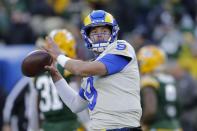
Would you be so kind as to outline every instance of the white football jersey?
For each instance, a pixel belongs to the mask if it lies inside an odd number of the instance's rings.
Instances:
[[[110,44],[102,54],[100,54],[97,60],[101,58],[107,54],[113,54],[120,55],[128,57],[132,59],[126,67],[125,67],[119,72],[111,75],[103,76],[93,76],[84,78],[82,83],[82,87],[85,91],[84,94],[85,98],[89,101],[89,109],[90,113],[91,125],[92,130],[112,129],[116,128],[129,127],[136,127],[140,126],[140,120],[142,112],[140,101],[140,79],[138,67],[135,52],[133,48],[130,44],[122,40],[118,40],[111,44]]]

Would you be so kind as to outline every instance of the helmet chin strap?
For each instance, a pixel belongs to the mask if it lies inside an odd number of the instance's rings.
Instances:
[[[109,42],[104,42],[106,43],[100,43],[92,44],[92,51],[101,52],[102,52],[106,49],[109,44]]]

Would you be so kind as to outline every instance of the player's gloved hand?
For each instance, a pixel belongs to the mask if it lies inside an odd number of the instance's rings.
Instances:
[[[52,56],[55,61],[59,55],[62,54],[60,50],[57,45],[58,44],[55,44],[54,40],[52,38],[48,37],[46,37],[46,45],[44,47],[45,50]]]

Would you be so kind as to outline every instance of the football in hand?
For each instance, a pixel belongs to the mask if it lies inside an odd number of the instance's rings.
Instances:
[[[25,76],[32,77],[39,75],[45,72],[46,71],[45,66],[47,65],[51,65],[53,61],[53,59],[51,55],[47,52],[43,50],[37,50],[30,52],[24,59],[22,63],[22,72]]]

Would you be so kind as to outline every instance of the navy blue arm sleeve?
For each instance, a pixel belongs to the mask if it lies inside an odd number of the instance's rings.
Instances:
[[[124,56],[112,54],[108,54],[104,56],[98,60],[98,61],[102,62],[105,66],[107,70],[107,75],[115,74],[115,73],[119,72],[129,63],[131,59],[127,59],[129,58]]]

